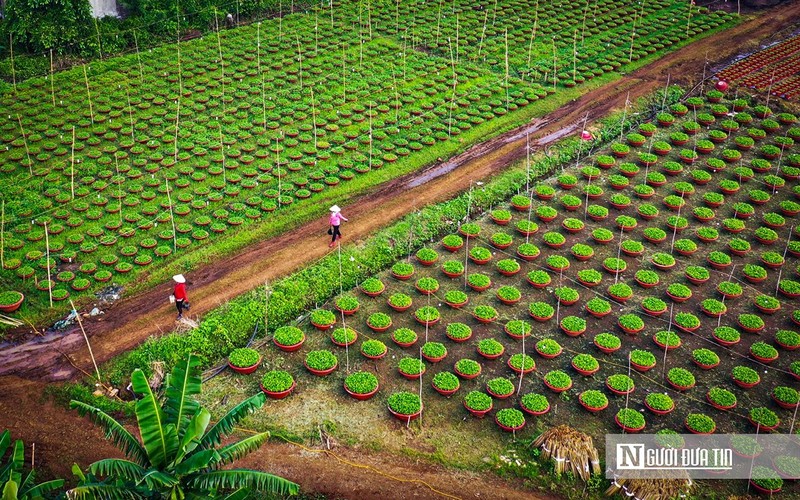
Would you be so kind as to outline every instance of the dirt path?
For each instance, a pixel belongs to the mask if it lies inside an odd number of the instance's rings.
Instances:
[[[669,73],[673,81],[687,82],[686,75],[696,80],[708,58],[712,66],[756,45],[800,19],[800,2],[791,2],[753,21],[691,45],[629,75],[619,81],[593,91],[548,116],[475,147],[445,163],[381,186],[345,208],[352,221],[344,227],[347,242],[366,237],[378,227],[390,224],[417,207],[450,198],[468,188],[471,181],[490,177],[525,155],[526,135],[529,131],[533,147],[540,148],[578,129],[587,113],[589,122],[624,104],[628,91],[632,100],[663,86]],[[116,450],[103,440],[101,432],[73,413],[44,398],[44,381],[71,379],[79,373],[64,356],[69,355],[76,365],[89,371],[91,364],[79,331],[67,334],[39,337],[23,345],[2,347],[0,356],[0,404],[0,428],[10,428],[15,437],[36,444],[37,464],[49,475],[71,477],[69,468],[74,461],[83,466],[97,459],[117,455]],[[365,468],[345,464],[331,457],[309,453],[290,445],[270,443],[252,455],[241,465],[262,467],[300,483],[306,491],[324,493],[334,498],[380,498],[390,491],[393,498],[443,498],[424,485],[410,481],[421,478],[437,489],[457,497],[532,498],[531,492],[514,483],[449,470],[433,465],[364,450],[338,450],[345,460],[366,464],[405,481],[387,478]],[[327,221],[320,219],[272,240],[251,247],[225,261],[192,273],[192,298],[198,315],[252,288],[285,275],[323,256],[329,250],[322,236]],[[141,343],[146,337],[168,331],[174,326],[172,309],[166,304],[153,311],[152,304],[163,304],[169,292],[168,284],[142,295],[125,299],[113,306],[107,315],[86,324],[97,359],[102,362]]]
[[[712,67],[744,50],[753,49],[800,18],[800,3],[792,2],[740,26],[692,44],[626,76],[618,81],[592,91],[549,115],[476,146],[446,162],[379,186],[346,207],[345,212],[352,222],[344,225],[345,242],[366,238],[377,228],[391,224],[417,207],[448,199],[468,188],[470,182],[492,176],[526,155],[526,134],[530,134],[532,147],[540,149],[575,131],[587,116],[590,122],[623,105],[628,94],[632,101],[664,85],[669,74],[672,80],[687,83],[687,77],[697,80],[707,60]],[[272,281],[324,256],[329,250],[323,237],[327,220],[319,218],[279,237],[248,247],[237,255],[191,273],[191,298],[196,307],[191,314],[200,315],[268,280]],[[165,301],[171,290],[168,283],[140,295],[123,299],[112,307],[106,315],[87,321],[86,327],[98,362],[102,362],[139,344],[148,337],[170,331],[175,326],[173,310]],[[63,380],[72,378],[80,374],[64,356],[69,355],[75,365],[91,371],[90,359],[79,330],[36,338],[25,344],[0,348],[0,375],[13,374],[35,379]]]

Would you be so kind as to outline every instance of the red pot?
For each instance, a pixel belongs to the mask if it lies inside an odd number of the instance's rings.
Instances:
[[[403,372],[399,370],[397,371],[401,374],[400,375],[409,380],[416,380],[420,378],[426,371],[425,367],[423,370],[418,374],[408,374]]]
[[[497,359],[503,355],[504,354],[504,350],[497,354],[486,354],[478,350],[477,353],[486,359],[492,360]]]
[[[312,321],[311,324],[316,328],[321,331],[325,331],[329,329],[334,325],[332,324],[327,325],[317,324]]]
[[[525,426],[525,422],[524,422],[520,425],[516,427],[509,427],[502,424],[498,421],[496,417],[495,416],[495,420],[498,426],[505,431],[510,432],[512,432],[520,429],[524,427]]]
[[[700,432],[693,429],[688,425],[688,421],[686,420],[685,419],[684,424],[685,428],[692,434],[705,435],[713,434],[716,428],[716,424],[715,424],[713,429],[709,432]]]
[[[573,385],[572,381],[570,381],[570,385],[564,388],[559,388],[555,387],[550,384],[544,379],[543,380],[544,384],[552,391],[556,393],[561,393],[566,391],[570,389]]]
[[[480,367],[478,372],[474,374],[466,374],[462,373],[456,368],[454,368],[455,373],[461,378],[465,380],[471,380],[477,378],[480,374],[482,370]]]
[[[241,374],[250,374],[254,372],[259,366],[263,358],[260,356],[257,362],[253,365],[249,367],[237,367],[228,362],[228,367],[234,371]]]
[[[483,418],[486,414],[492,410],[493,407],[493,403],[488,409],[484,410],[476,410],[469,408],[466,404],[466,402],[462,403],[466,409],[474,416],[478,418]]]
[[[584,376],[590,376],[594,374],[598,371],[599,371],[599,366],[593,370],[584,370],[579,368],[575,366],[574,362],[572,362],[571,365],[578,373]]]
[[[291,387],[284,391],[269,391],[264,388],[263,385],[259,384],[262,391],[269,397],[273,399],[283,399],[290,395],[293,390],[294,390],[296,386],[296,382],[293,382]]]
[[[747,383],[739,380],[733,379],[734,383],[741,388],[746,389],[750,389],[754,387],[760,383],[760,379],[757,381],[753,383]]]
[[[656,364],[655,363],[651,365],[644,365],[638,364],[632,361],[630,361],[631,367],[635,369],[637,371],[641,373],[644,373],[650,370],[656,366]]]
[[[360,305],[355,308],[351,310],[342,310],[342,309],[335,305],[334,304],[335,309],[345,315],[345,316],[349,316],[355,314],[358,310],[360,306]]]
[[[615,416],[615,421],[620,428],[629,433],[637,433],[644,429],[646,425],[644,425],[639,428],[633,428],[622,425],[617,416]]]
[[[399,420],[406,422],[407,424],[411,421],[416,419],[422,414],[423,408],[421,407],[419,411],[415,413],[410,415],[406,415],[398,413],[394,411],[390,408],[388,408],[389,412]]]
[[[514,395],[514,391],[506,395],[502,395],[495,393],[487,386],[486,391],[493,397],[497,399],[507,399]]]
[[[21,305],[25,298],[24,294],[20,294],[21,296],[17,302],[0,306],[0,312],[9,313],[15,312]]]
[[[436,390],[440,395],[447,397],[449,397],[456,393],[460,387],[461,386],[454,388],[456,389],[447,390],[441,389],[437,387],[432,383],[431,385],[435,391]]]
[[[359,401],[364,401],[369,399],[373,397],[378,391],[380,386],[379,385],[373,390],[368,393],[358,394],[360,393],[355,393],[349,390],[345,384],[344,389],[350,396]]]
[[[304,365],[308,371],[314,375],[319,376],[326,376],[335,371],[338,366],[338,362],[332,367],[328,369],[322,370],[320,370],[314,369],[308,366],[304,360]]]
[[[608,403],[607,403],[603,406],[598,408],[596,407],[591,407],[584,403],[579,396],[578,400],[582,407],[588,411],[592,413],[597,413],[607,408],[608,407]]]
[[[611,354],[615,352],[621,348],[621,346],[615,348],[611,348],[603,347],[594,342],[594,344],[602,353],[607,354]]]
[[[294,352],[300,349],[304,343],[305,338],[296,344],[287,346],[288,345],[283,345],[273,338],[273,343],[281,350],[285,352]]]
[[[520,401],[520,406],[523,411],[533,416],[540,416],[545,414],[549,412],[550,410],[550,405],[548,404],[547,408],[543,410],[539,411],[535,411],[530,409],[526,407]]]
[[[672,408],[671,408],[667,410],[659,410],[652,407],[648,404],[646,400],[644,402],[645,407],[650,411],[656,415],[662,416],[668,414],[673,411],[675,408],[674,402],[673,404]]]

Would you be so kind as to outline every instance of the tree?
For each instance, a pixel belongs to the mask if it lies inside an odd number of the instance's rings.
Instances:
[[[252,452],[268,439],[270,433],[264,432],[224,446],[220,446],[225,436],[231,433],[238,421],[264,404],[266,396],[262,393],[252,396],[231,409],[226,415],[210,428],[210,413],[199,405],[193,397],[201,392],[201,379],[198,358],[191,356],[176,366],[166,380],[163,402],[153,393],[143,372],[137,368],[132,375],[133,390],[142,397],[136,402],[135,411],[141,438],[141,443],[120,423],[96,407],[74,400],[69,405],[83,415],[88,414],[94,422],[104,428],[107,437],[124,452],[128,459],[104,459],[90,465],[86,476],[79,476],[81,484],[66,493],[70,499],[108,498],[225,498],[236,499],[245,498],[251,490],[281,494],[297,494],[298,484],[268,473],[244,469],[225,469],[221,468]]]
[[[47,493],[60,489],[64,485],[64,480],[60,479],[35,484],[35,474],[33,470],[28,473],[23,480],[24,466],[24,444],[22,440],[17,440],[11,446],[11,435],[9,430],[5,430],[0,436],[0,459],[5,456],[7,451],[10,451],[7,461],[0,462],[0,491],[2,495],[2,500],[22,500],[42,498]]]
[[[12,34],[15,52],[23,48],[32,53],[42,53],[51,49],[60,54],[71,53],[85,55],[95,55],[97,47],[94,23],[89,2],[85,0],[7,0],[5,12],[6,38],[3,43],[8,43],[8,33]]]

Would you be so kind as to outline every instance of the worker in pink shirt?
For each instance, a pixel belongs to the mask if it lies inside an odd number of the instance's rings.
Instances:
[[[330,209],[331,214],[329,219],[330,227],[328,232],[332,235],[332,239],[328,247],[333,247],[336,241],[337,237],[341,239],[340,227],[341,221],[349,221],[341,213],[341,209],[337,205],[333,205]]]

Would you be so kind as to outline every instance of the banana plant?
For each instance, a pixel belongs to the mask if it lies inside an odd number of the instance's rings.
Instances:
[[[33,470],[23,477],[24,473],[24,444],[22,440],[15,440],[12,446],[10,430],[5,430],[0,436],[0,460],[9,452],[7,460],[0,462],[0,484],[1,500],[30,500],[43,498],[46,494],[62,488],[64,479],[53,480],[38,484],[35,483],[35,474]]]
[[[67,492],[69,499],[112,498],[166,498],[180,500],[187,498],[228,498],[233,500],[247,497],[253,491],[292,495],[299,491],[298,485],[280,477],[264,472],[242,469],[222,469],[227,465],[254,451],[269,438],[269,433],[264,432],[221,447],[222,440],[232,432],[237,422],[263,405],[267,398],[262,392],[241,402],[209,428],[212,415],[197,403],[194,396],[200,393],[202,384],[198,358],[191,355],[176,366],[166,379],[163,401],[153,392],[144,373],[138,369],[132,373],[132,387],[141,398],[136,402],[135,410],[141,442],[121,424],[98,408],[73,400],[70,405],[105,430],[106,437],[125,453],[127,459],[104,459],[89,465],[88,474],[78,474],[79,485]]]

